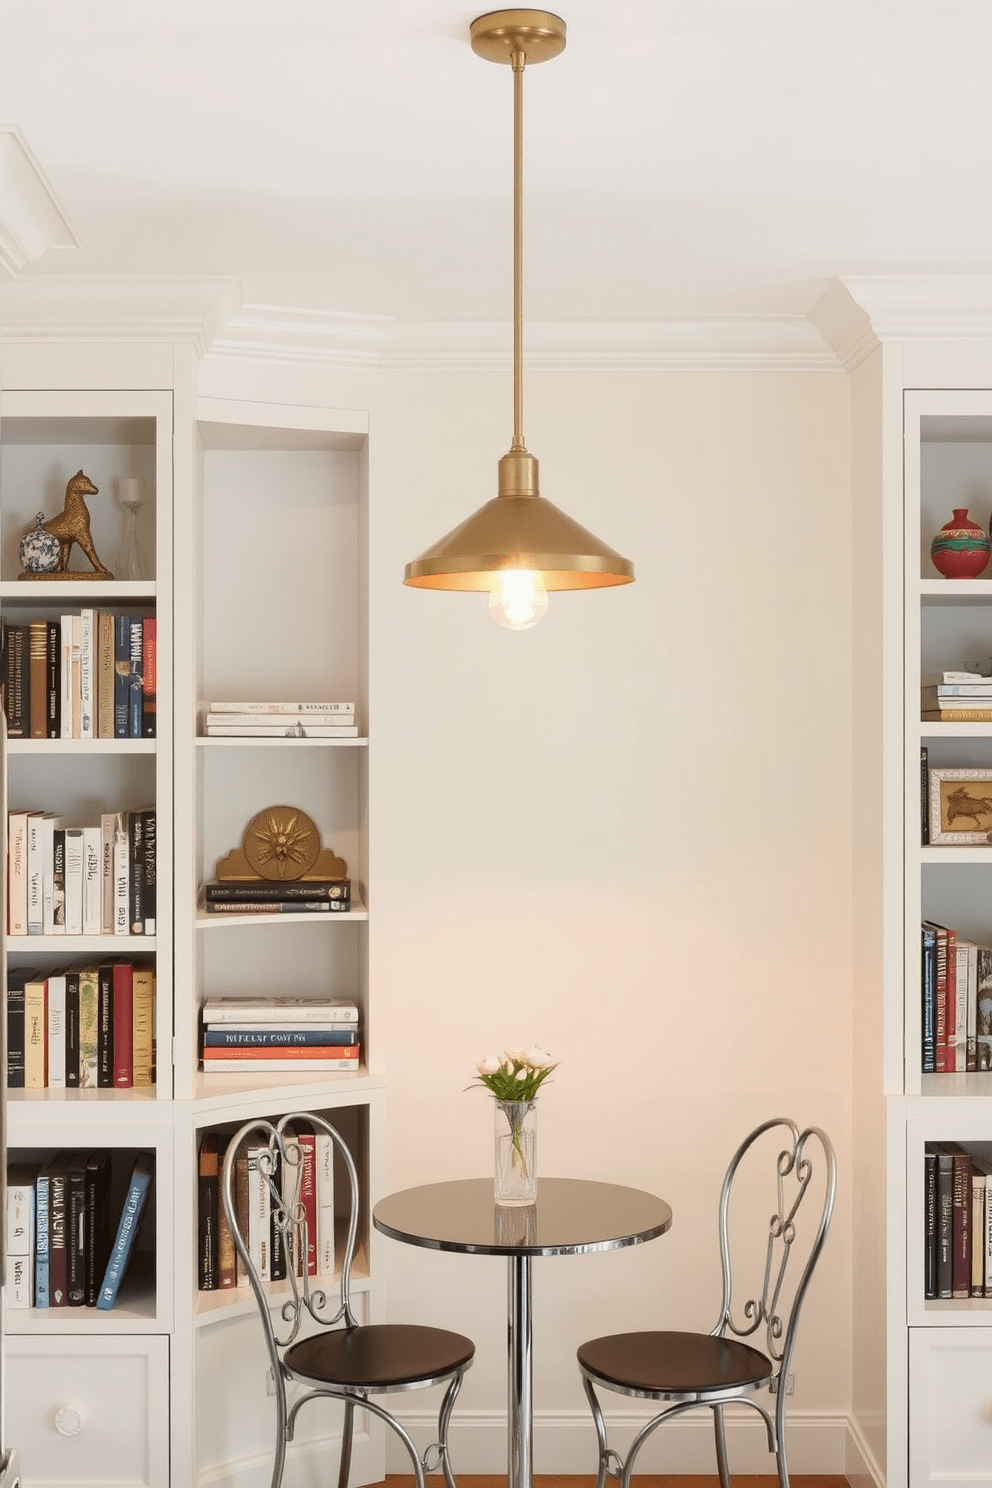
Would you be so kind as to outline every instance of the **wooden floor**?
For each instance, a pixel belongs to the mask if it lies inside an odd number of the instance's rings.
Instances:
[[[717,1475],[660,1475],[634,1474],[634,1488],[720,1488]],[[539,1474],[534,1477],[535,1488],[591,1488],[595,1481],[594,1476]],[[792,1488],[848,1488],[848,1479],[841,1475],[799,1475],[791,1474]],[[459,1488],[506,1488],[506,1477],[499,1475],[471,1475],[459,1474],[457,1479]],[[734,1483],[742,1488],[777,1488],[777,1475],[754,1475],[734,1474]],[[414,1481],[412,1475],[387,1475],[384,1488],[410,1488]],[[443,1484],[443,1477],[433,1480]]]

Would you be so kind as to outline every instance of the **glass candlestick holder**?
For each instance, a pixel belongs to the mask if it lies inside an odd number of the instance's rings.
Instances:
[[[117,480],[117,500],[125,515],[125,527],[122,542],[115,559],[114,570],[115,578],[127,581],[143,580],[149,577],[148,567],[137,538],[137,514],[144,501],[140,481],[132,476]]]

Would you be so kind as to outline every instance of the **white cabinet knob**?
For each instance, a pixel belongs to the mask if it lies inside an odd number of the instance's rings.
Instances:
[[[55,1416],[55,1426],[59,1434],[66,1437],[74,1436],[82,1431],[84,1423],[81,1413],[74,1407],[66,1405],[58,1409]]]

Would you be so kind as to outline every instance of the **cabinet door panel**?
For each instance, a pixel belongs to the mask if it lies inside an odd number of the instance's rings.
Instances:
[[[963,1329],[945,1328],[918,1328],[910,1330],[910,1488],[922,1488],[938,1484],[945,1488],[992,1488],[992,1328]]]

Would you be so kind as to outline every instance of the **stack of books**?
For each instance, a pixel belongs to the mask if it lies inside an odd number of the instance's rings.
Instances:
[[[146,809],[103,813],[99,825],[67,827],[59,814],[42,810],[18,810],[7,813],[7,932],[9,936],[154,935],[156,931],[156,809]]]
[[[121,1205],[112,1203],[112,1154],[106,1150],[68,1150],[42,1163],[18,1163],[8,1167],[6,1189],[6,1241],[7,1271],[4,1300],[6,1308],[20,1310],[87,1306],[105,1310],[113,1308],[134,1251],[139,1225],[153,1177],[153,1159],[151,1153],[137,1153]]]
[[[55,618],[3,625],[0,677],[9,738],[55,739],[132,738],[156,736],[157,624],[155,616],[123,615],[89,608]]]
[[[149,1089],[155,1085],[156,976],[154,964],[117,958],[80,967],[10,968],[6,979],[6,1079],[10,1089]]]
[[[351,881],[347,879],[326,880],[264,881],[248,883],[232,881],[206,883],[204,889],[205,910],[209,913],[347,913],[351,907]]]
[[[353,1072],[359,1069],[358,1005],[301,998],[251,999],[208,999],[202,1009],[203,1032],[202,1053],[204,1071],[294,1072],[302,1075],[314,1072]]]
[[[210,702],[202,721],[202,733],[209,737],[310,738],[353,738],[358,736],[354,702],[260,702]]]
[[[923,721],[936,722],[992,722],[992,677],[966,671],[945,671],[922,677],[921,716]]]
[[[286,1141],[298,1145],[302,1163],[279,1165],[271,1178],[286,1210],[282,1215],[258,1163],[263,1148],[260,1140],[250,1138],[234,1156],[232,1193],[238,1224],[252,1260],[263,1281],[281,1281],[291,1272],[296,1275],[330,1275],[334,1270],[334,1171],[332,1138],[300,1121],[287,1128]],[[249,1285],[247,1269],[236,1249],[219,1190],[229,1138],[210,1130],[202,1136],[198,1156],[198,1287],[202,1292]],[[286,1214],[297,1215],[301,1206],[306,1226],[285,1224]]]
[[[982,1149],[978,1153],[955,1143],[927,1143],[925,1149],[925,1184],[924,1203],[925,1225],[925,1276],[924,1295],[926,1299],[947,1298],[992,1298],[992,1165],[989,1144],[974,1144]]]

